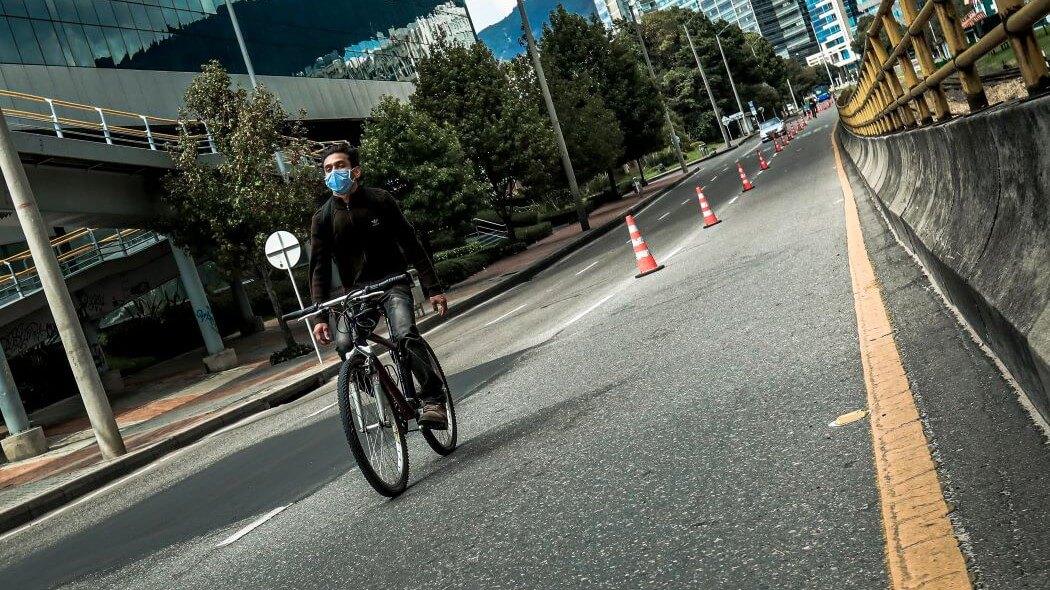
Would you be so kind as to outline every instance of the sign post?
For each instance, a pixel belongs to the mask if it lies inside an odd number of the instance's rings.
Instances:
[[[293,234],[285,231],[277,231],[270,235],[265,243],[264,250],[267,259],[274,268],[287,270],[294,291],[301,310],[305,308],[292,269],[300,261],[302,250],[298,240]],[[323,359],[318,345],[314,337],[313,331],[307,323],[307,330],[316,353],[319,363],[323,364]]]

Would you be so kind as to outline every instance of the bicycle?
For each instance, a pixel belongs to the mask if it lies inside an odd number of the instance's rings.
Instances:
[[[392,286],[411,283],[410,275],[402,274],[353,291],[335,299],[284,315],[285,321],[306,320],[328,311],[342,316],[350,332],[353,348],[347,354],[340,367],[336,390],[343,429],[352,453],[364,477],[377,492],[388,497],[394,497],[406,490],[409,466],[406,438],[407,432],[419,431],[432,449],[443,457],[454,451],[457,444],[457,425],[454,404],[445,375],[431,347],[420,337],[441,382],[448,416],[447,430],[435,430],[423,427],[409,428],[411,422],[418,420],[422,404],[416,397],[417,379],[410,370],[407,351],[403,351],[390,340],[373,333],[383,312],[379,302]],[[391,365],[383,363],[379,357],[387,352],[394,361]],[[373,343],[385,351],[376,352]]]

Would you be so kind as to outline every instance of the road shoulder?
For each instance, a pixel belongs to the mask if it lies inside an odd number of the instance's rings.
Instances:
[[[1044,585],[1050,558],[1043,549],[1050,543],[1050,493],[1042,475],[1050,471],[1050,460],[1043,433],[1019,402],[1017,393],[999,371],[994,362],[970,336],[932,286],[919,265],[897,241],[874,206],[859,175],[845,157],[845,168],[856,199],[867,252],[880,285],[894,334],[950,511],[949,517],[959,539],[975,588],[1009,588]]]

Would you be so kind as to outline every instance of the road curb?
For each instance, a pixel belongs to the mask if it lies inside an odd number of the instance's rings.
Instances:
[[[538,274],[569,255],[623,224],[622,219],[613,219],[580,235],[558,250],[509,276],[503,280],[461,301],[449,306],[447,314],[443,317],[435,315],[417,322],[420,332],[426,332],[515,287],[530,280]],[[626,210],[624,214],[635,215],[650,204],[685,183],[696,172],[691,172],[683,178],[655,194],[645,198]],[[689,164],[691,166],[711,159],[734,150],[749,138],[732,147],[712,153]],[[661,176],[656,175],[648,181],[658,180]]]
[[[72,501],[96,490],[172,452],[193,444],[207,435],[255,414],[302,397],[320,387],[338,372],[338,364],[307,376],[298,378],[222,411],[165,439],[101,465],[53,489],[41,493],[13,507],[0,510],[0,534],[28,523]],[[446,316],[440,317],[435,315],[418,322],[419,331],[425,332],[529,280],[567,256],[624,223],[619,219],[613,219],[582,234],[555,252],[480,292],[450,306]],[[695,171],[662,190],[640,201],[628,209],[625,214],[636,214],[653,202],[685,183]],[[734,150],[744,142],[740,143],[691,162],[690,166],[703,162]],[[648,181],[657,180],[663,176],[656,175]]]
[[[324,368],[309,375],[287,380],[268,391],[262,392],[243,402],[227,408],[200,422],[177,432],[165,439],[101,465],[53,489],[41,493],[12,507],[0,511],[0,533],[4,533],[38,518],[74,500],[100,488],[174,451],[193,444],[207,435],[255,414],[302,397],[321,386],[338,372],[338,364]]]

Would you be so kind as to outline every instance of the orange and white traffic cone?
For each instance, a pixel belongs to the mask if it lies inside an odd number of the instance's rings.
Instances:
[[[740,179],[742,183],[742,190],[745,192],[751,190],[753,187],[752,183],[749,181],[741,164],[738,161],[738,170]]]
[[[769,166],[768,162],[765,160],[764,155],[760,148],[758,151],[758,156],[759,166],[761,170],[768,170]]]
[[[720,221],[709,206],[701,187],[697,184],[696,191],[701,211],[703,215],[704,223],[703,228],[707,228],[720,223]]]
[[[637,227],[633,215],[626,215],[626,221],[630,235],[632,245],[635,253],[637,266],[639,271],[635,278],[640,278],[665,268],[663,265],[658,265],[655,259],[650,252]]]
[[[774,143],[774,151],[777,153],[781,152],[783,149],[779,138],[775,138]]]

